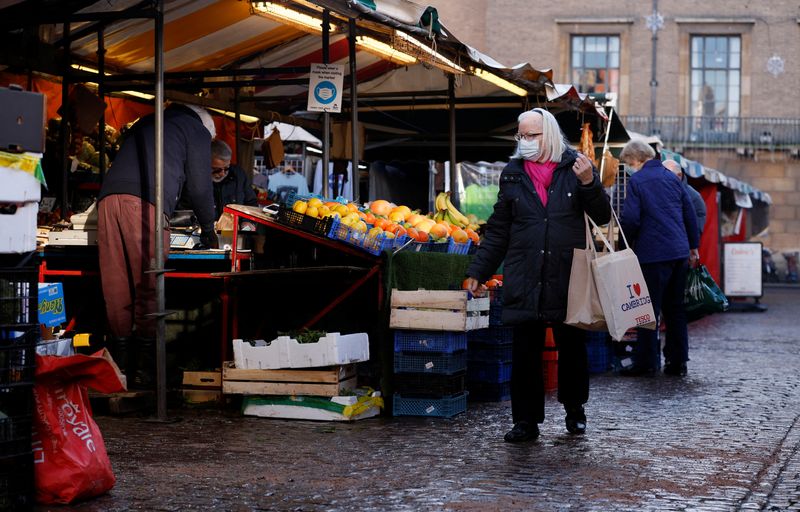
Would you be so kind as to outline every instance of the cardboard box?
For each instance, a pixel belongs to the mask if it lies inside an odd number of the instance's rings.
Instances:
[[[344,335],[337,333],[329,333],[315,343],[300,343],[296,340],[287,336],[280,336],[270,342],[262,340],[255,340],[255,346],[249,342],[238,339],[233,340],[234,357],[236,368],[241,369],[264,369],[303,368],[341,365],[369,360],[369,339],[367,333],[359,333]]]
[[[20,253],[36,250],[38,202],[28,202],[20,204],[6,204],[0,203],[0,253]]]

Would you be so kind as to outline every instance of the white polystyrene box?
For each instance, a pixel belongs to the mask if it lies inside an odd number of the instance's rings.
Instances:
[[[0,204],[0,253],[18,253],[36,250],[38,202],[28,202],[16,206],[16,211],[13,213],[3,213],[11,207],[6,204]]]
[[[252,369],[306,368],[348,364],[369,360],[369,341],[367,333],[359,333],[344,335],[337,333],[329,333],[315,343],[300,343],[296,340],[287,336],[281,336],[268,343],[263,340],[256,340],[256,346],[242,340],[233,340],[235,368]]]
[[[4,167],[0,166],[0,199],[0,203],[16,203],[37,202],[41,200],[41,186],[39,181],[32,175],[27,172],[16,169]]]

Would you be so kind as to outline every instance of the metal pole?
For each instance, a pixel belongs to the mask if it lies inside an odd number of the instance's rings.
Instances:
[[[70,31],[70,21],[63,24],[63,31],[64,35],[67,39],[64,50],[64,68],[62,76],[62,111],[63,113],[59,129],[59,142],[62,152],[62,179],[61,218],[64,220],[68,219],[68,211],[69,195],[68,186],[70,167],[69,153],[68,128],[67,123],[69,87],[70,63],[70,57],[71,57],[69,37]]]
[[[236,164],[241,166],[240,149],[240,142],[241,138],[240,127],[241,118],[240,111],[240,90],[238,87],[234,89],[234,97],[235,119],[235,146],[234,151]]]
[[[650,84],[651,88],[650,123],[649,131],[651,135],[654,134],[655,129],[656,107],[658,80],[657,82],[657,43],[658,39],[657,34],[659,29],[657,21],[658,15],[658,0],[653,0],[653,17],[652,40],[652,60],[651,79]]]
[[[330,156],[330,115],[327,111],[323,113],[323,133],[322,186],[322,193],[323,197],[329,197],[329,176],[330,172],[329,168]],[[329,63],[330,25],[330,10],[324,9],[322,15],[322,57],[324,65]]]
[[[458,193],[457,185],[458,183],[456,169],[456,120],[455,97],[455,74],[448,74],[448,96],[449,118],[449,136],[450,186],[451,200],[457,207],[460,203]]]
[[[351,118],[352,160],[352,174],[353,198],[356,203],[360,203],[360,175],[358,167],[359,163],[358,112],[357,79],[356,44],[357,28],[355,18],[349,18],[349,54],[350,76]]]
[[[97,52],[98,62],[98,93],[101,99],[104,100],[105,94],[105,86],[104,71],[105,63],[104,58],[106,52],[104,46],[104,35],[102,27],[97,34],[97,44],[98,48]],[[99,124],[98,142],[100,179],[101,184],[104,178],[106,167],[106,158],[105,113],[105,109],[100,117]]]
[[[165,303],[164,260],[163,256],[164,248],[163,177],[164,151],[164,70],[163,47],[163,0],[156,0],[155,29],[155,72],[156,76],[155,87],[155,217],[155,238],[154,271],[156,279],[157,309],[156,355],[157,373],[157,419],[164,422],[167,416],[166,403],[166,360],[165,319],[164,315]]]

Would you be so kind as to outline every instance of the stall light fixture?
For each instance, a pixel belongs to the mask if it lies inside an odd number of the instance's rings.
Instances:
[[[264,16],[280,23],[290,25],[305,31],[322,32],[322,20],[301,12],[291,9],[279,4],[271,2],[257,2],[253,4],[255,11]],[[336,27],[332,24],[329,24],[330,32],[333,33]]]
[[[473,74],[482,79],[506,90],[514,94],[521,96],[527,96],[527,91],[524,89],[492,73],[479,68],[473,68]]]
[[[408,34],[399,30],[395,30],[394,34],[399,42],[422,52],[419,56],[420,60],[424,60],[437,67],[447,72],[465,73],[465,69],[442,55],[431,48]],[[427,58],[420,58],[424,56]]]
[[[322,150],[312,146],[306,146],[306,150],[313,153],[321,154],[323,153]]]
[[[388,44],[367,36],[357,36],[356,41],[357,46],[384,59],[403,66],[414,64],[417,62],[417,58],[397,50]]]
[[[239,117],[242,122],[249,123],[254,123],[260,121],[260,118],[240,113]],[[215,108],[205,107],[206,109],[226,116],[235,119],[237,115],[233,112],[227,111]]]

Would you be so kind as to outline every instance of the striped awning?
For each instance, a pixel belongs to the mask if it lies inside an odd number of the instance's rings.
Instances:
[[[705,166],[698,162],[686,158],[678,153],[663,149],[660,150],[662,161],[671,159],[676,161],[680,164],[687,175],[694,178],[701,178],[713,183],[721,185],[736,192],[747,195],[757,200],[768,204],[772,204],[772,200],[770,195],[744,182],[732,177],[727,176],[723,173],[715,169]]]

